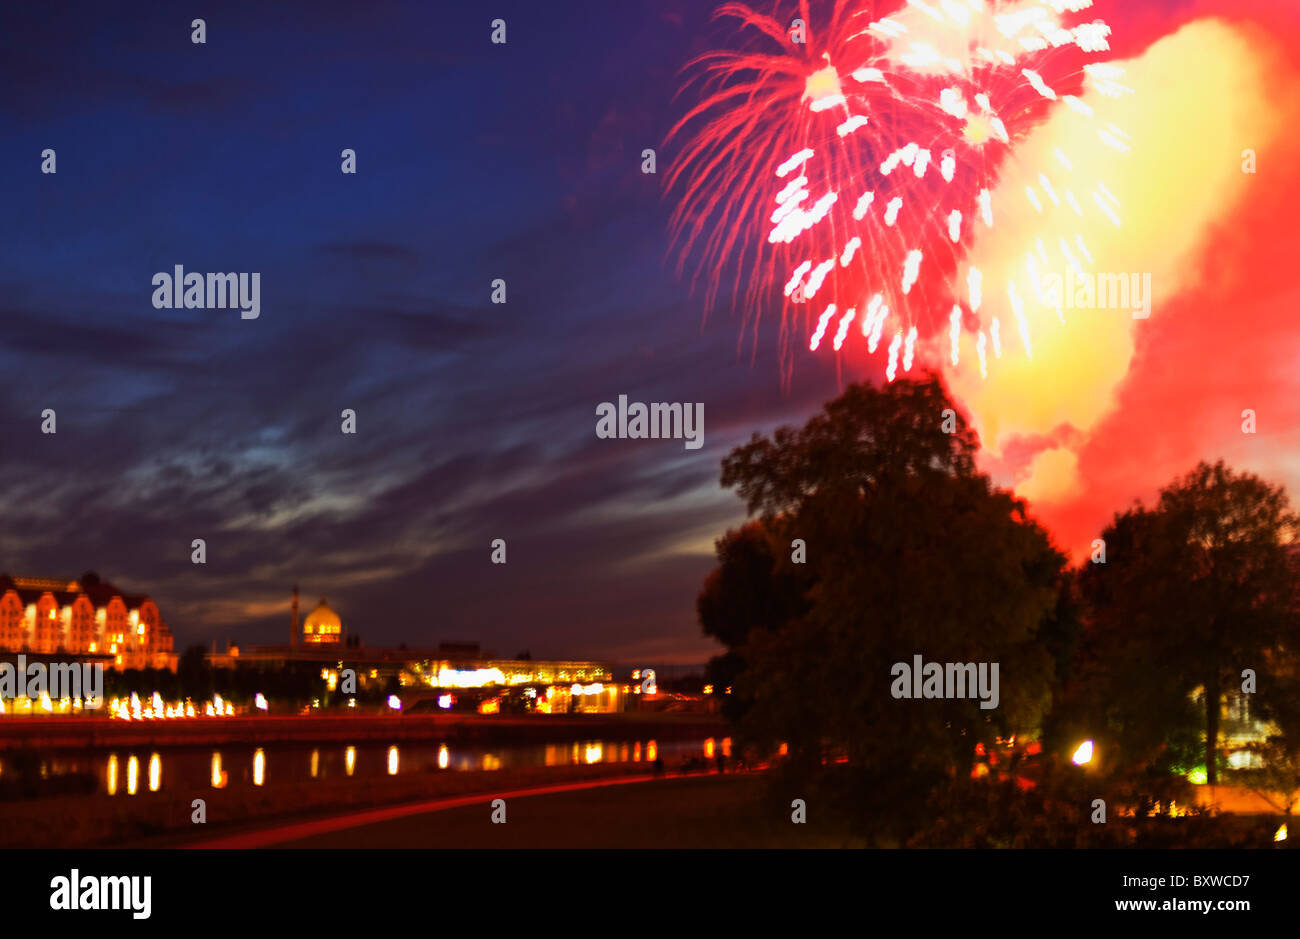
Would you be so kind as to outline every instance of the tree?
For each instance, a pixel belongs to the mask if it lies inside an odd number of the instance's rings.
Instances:
[[[969,771],[976,743],[1035,730],[1050,698],[1053,659],[1037,640],[1038,630],[1057,608],[1064,559],[1014,496],[997,488],[974,467],[978,441],[933,374],[919,380],[900,380],[881,388],[853,384],[801,429],[784,428],[736,449],[723,462],[722,484],[737,489],[752,513],[784,539],[803,538],[807,552],[806,611],[779,630],[755,629],[742,648],[747,665],[738,682],[754,702],[742,725],[752,739],[787,743],[795,772],[816,777],[831,759],[846,758],[853,782],[837,785],[844,804],[864,806],[887,785],[924,798],[926,784]],[[926,662],[999,665],[1000,703],[988,710],[976,699],[896,699],[891,695],[892,667],[920,654]]]
[[[730,530],[714,544],[719,564],[709,575],[697,599],[697,612],[703,632],[725,645],[728,651],[711,659],[706,670],[706,678],[720,696],[735,683],[746,666],[742,650],[755,630],[776,631],[805,614],[808,605],[804,595],[811,582],[805,565],[790,563],[789,540],[783,540],[779,524],[751,521],[737,529]],[[734,719],[742,715],[750,703],[743,694],[737,692],[723,697],[723,713]]]
[[[1240,682],[1242,669],[1254,669],[1261,688],[1282,681],[1279,650],[1300,648],[1300,618],[1297,614],[1295,573],[1290,546],[1300,529],[1285,492],[1253,475],[1233,472],[1221,460],[1213,465],[1204,462],[1163,490],[1154,510],[1139,505],[1117,516],[1103,536],[1107,545],[1107,564],[1086,564],[1080,579],[1089,622],[1087,640],[1094,701],[1106,700],[1107,720],[1131,758],[1149,758],[1187,727],[1189,701],[1199,696],[1207,783],[1217,784],[1220,715],[1225,693]]]
[[[182,694],[200,700],[210,697],[213,690],[213,681],[212,670],[207,660],[205,647],[201,645],[191,645],[179,656],[177,675],[179,689]]]
[[[807,611],[804,594],[810,584],[805,565],[790,563],[790,541],[784,540],[778,519],[771,522],[751,521],[738,529],[730,530],[714,544],[720,564],[709,575],[697,599],[697,611],[703,631],[732,649],[744,645],[752,629],[778,629]]]

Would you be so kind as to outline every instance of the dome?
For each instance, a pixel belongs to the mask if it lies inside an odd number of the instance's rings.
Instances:
[[[303,635],[306,643],[335,642],[340,641],[341,629],[341,621],[323,597],[318,606],[305,618],[303,626]]]

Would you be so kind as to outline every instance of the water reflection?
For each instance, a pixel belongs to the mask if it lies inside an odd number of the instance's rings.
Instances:
[[[132,752],[95,750],[59,751],[30,763],[29,774],[50,781],[52,794],[60,777],[80,774],[108,795],[151,793],[209,786],[213,789],[268,785],[268,762],[276,761],[275,784],[353,777],[371,778],[441,771],[495,771],[522,768],[653,762],[661,758],[674,764],[732,756],[732,740],[728,737],[689,741],[626,741],[582,740],[502,746],[474,744],[453,747],[446,743],[313,746],[273,745],[265,747],[228,746],[217,750],[182,747]],[[13,755],[0,754],[0,773],[21,775],[25,771]],[[233,782],[227,767],[247,767],[235,773]]]

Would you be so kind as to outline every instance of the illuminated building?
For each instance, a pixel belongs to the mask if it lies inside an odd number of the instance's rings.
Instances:
[[[339,616],[330,608],[323,596],[320,603],[304,620],[301,640],[306,644],[336,645],[342,641],[342,625]],[[296,616],[296,587],[294,602]]]
[[[290,641],[288,645],[228,646],[224,652],[211,651],[206,658],[213,667],[276,670],[305,667],[320,677],[328,694],[341,694],[341,672],[346,668],[355,671],[357,691],[399,692],[400,710],[455,708],[489,713],[524,710],[548,713],[590,713],[622,710],[628,686],[614,683],[612,666],[594,661],[505,659],[480,650],[478,643],[442,642],[435,650],[362,646],[354,634],[347,643],[340,616],[323,600],[298,626],[298,587],[293,587],[290,605]]]
[[[318,670],[327,690],[334,693],[340,686],[340,674],[345,667],[355,671],[358,690],[383,689],[396,679],[403,711],[424,700],[432,709],[440,697],[458,701],[467,706],[505,693],[527,703],[524,709],[550,713],[621,711],[623,687],[612,682],[612,667],[592,661],[546,661],[503,659],[476,650],[468,652],[464,644],[425,650],[322,643],[296,646],[228,646],[224,652],[211,652],[206,657],[213,667],[273,670],[306,664]],[[499,704],[480,711],[484,714],[494,710]]]
[[[66,654],[95,657],[109,667],[120,669],[163,668],[176,671],[177,657],[173,650],[173,638],[154,601],[146,595],[130,595],[90,571],[77,580],[68,580],[0,575],[0,651],[53,655]]]

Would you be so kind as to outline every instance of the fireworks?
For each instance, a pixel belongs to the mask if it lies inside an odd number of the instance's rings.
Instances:
[[[1043,286],[1048,272],[1081,268],[1088,247],[1072,225],[1092,211],[1119,225],[1119,202],[1104,185],[1057,148],[1051,166],[1027,166],[1017,159],[1017,145],[1058,107],[1075,120],[1092,122],[1101,141],[1122,152],[1128,135],[1097,118],[1082,94],[1124,95],[1118,67],[1091,59],[1108,48],[1109,26],[1077,16],[1092,0],[997,3],[990,0],[906,0],[881,16],[868,0],[836,0],[821,11],[802,0],[786,20],[727,3],[717,16],[738,19],[750,48],[707,53],[691,64],[704,89],[702,99],[669,133],[687,142],[667,182],[683,192],[672,219],[684,253],[707,274],[707,304],[728,292],[754,315],[781,287],[782,355],[788,363],[791,338],[802,335],[813,352],[829,344],[836,352],[855,331],[871,353],[884,345],[889,380],[912,367],[919,344],[938,336],[955,367],[964,347],[976,350],[982,374],[987,372],[987,348],[1001,358],[1005,337],[1015,336],[1024,355],[1033,358],[1027,303],[1053,309],[1062,323],[1061,298]],[[1006,191],[1010,182],[1022,189],[1041,224],[1026,236],[1025,262],[999,283],[966,262],[967,253],[980,232],[995,225],[993,193]]]

